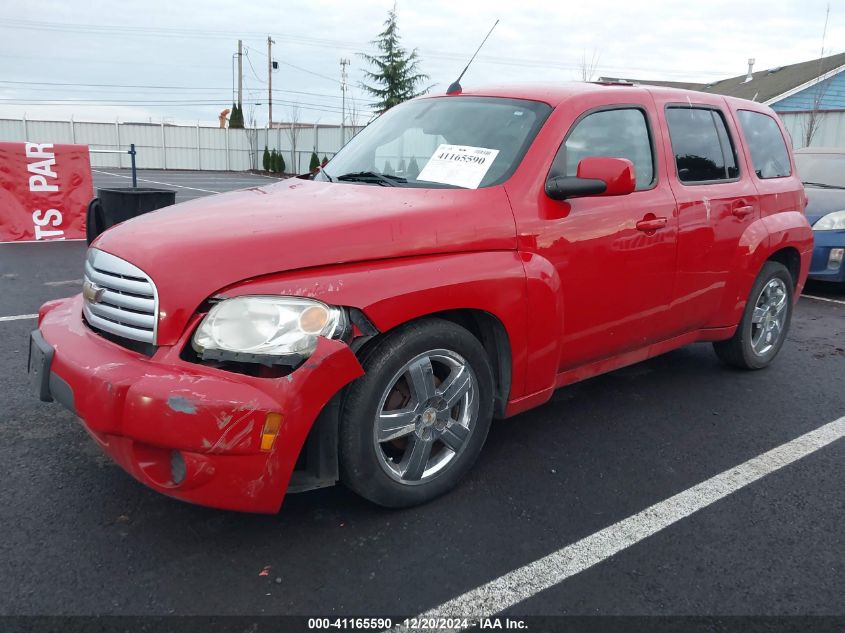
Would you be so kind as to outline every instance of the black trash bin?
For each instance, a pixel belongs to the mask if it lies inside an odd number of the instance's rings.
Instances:
[[[86,231],[87,242],[90,244],[93,239],[109,228],[119,223],[146,213],[175,204],[175,191],[163,189],[138,187],[126,188],[98,188],[97,193],[98,197],[93,199],[88,205]]]

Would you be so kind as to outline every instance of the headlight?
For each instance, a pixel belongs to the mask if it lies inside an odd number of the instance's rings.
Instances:
[[[845,210],[842,210],[829,213],[816,222],[813,226],[813,231],[841,230],[845,228]]]
[[[201,323],[193,338],[193,347],[203,359],[213,358],[243,360],[266,363],[280,362],[285,363],[298,361],[312,354],[320,337],[332,338],[342,333],[346,325],[345,315],[342,310],[315,300],[291,297],[261,296],[244,296],[225,300],[214,305]]]

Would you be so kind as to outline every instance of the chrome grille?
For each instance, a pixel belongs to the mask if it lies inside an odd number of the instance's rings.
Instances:
[[[103,251],[93,248],[88,250],[85,264],[83,294],[84,298],[83,313],[87,322],[94,328],[120,337],[155,345],[156,339],[158,304],[157,291],[151,279],[140,269],[126,261]]]

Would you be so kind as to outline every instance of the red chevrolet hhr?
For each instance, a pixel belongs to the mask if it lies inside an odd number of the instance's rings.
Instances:
[[[478,457],[493,417],[509,417],[548,401],[555,389],[699,341],[711,341],[723,362],[751,370],[771,364],[786,339],[792,311],[807,276],[813,240],[785,129],[770,108],[749,101],[675,89],[613,84],[574,84],[531,88],[497,88],[415,99],[389,110],[360,133],[317,175],[191,201],[125,222],[99,236],[87,253],[83,294],[43,305],[30,345],[31,382],[43,401],[57,400],[76,414],[101,448],[140,482],[175,498],[220,508],[271,513],[279,510],[285,493],[343,483],[375,503],[396,508],[424,502],[453,488]]]

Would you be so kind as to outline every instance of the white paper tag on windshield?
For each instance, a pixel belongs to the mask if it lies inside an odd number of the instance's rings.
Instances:
[[[453,185],[473,189],[477,188],[491,166],[498,154],[499,150],[459,145],[441,144],[435,151],[418,176],[417,180]]]

